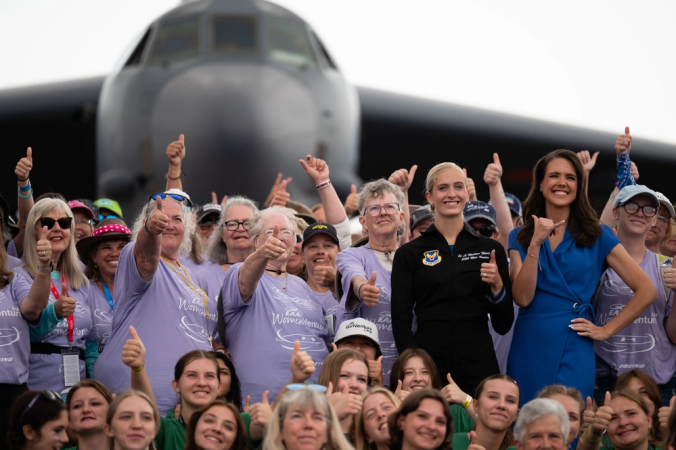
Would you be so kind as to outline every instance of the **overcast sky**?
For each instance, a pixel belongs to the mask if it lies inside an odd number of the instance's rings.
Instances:
[[[413,3],[395,0],[275,0],[307,20],[315,28],[350,81],[354,84],[620,133],[627,124],[635,135],[676,144],[676,27],[672,26],[676,11],[676,1],[611,1],[577,0],[562,2],[489,0],[485,1],[419,0]],[[131,40],[159,15],[179,4],[178,0],[15,0],[4,2],[0,16],[0,89],[105,74],[110,71]]]

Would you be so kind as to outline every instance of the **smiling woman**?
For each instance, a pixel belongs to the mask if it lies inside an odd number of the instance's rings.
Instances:
[[[247,450],[247,443],[245,425],[235,405],[218,398],[192,416],[188,426],[185,450]]]
[[[406,397],[396,412],[390,415],[388,419],[388,427],[390,431],[390,450],[452,450],[452,417],[444,398],[437,390],[423,389]]]

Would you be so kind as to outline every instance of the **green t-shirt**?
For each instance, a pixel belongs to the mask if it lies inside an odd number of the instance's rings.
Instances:
[[[605,432],[602,437],[600,449],[603,450],[614,450],[615,448],[608,436]],[[648,450],[660,450],[660,448],[659,447],[655,447],[649,443],[649,445]],[[581,439],[584,439],[584,436],[581,436]]]
[[[453,404],[450,407],[453,423],[453,433],[468,433],[474,429],[475,424],[466,411],[461,405]]]
[[[452,450],[467,450],[470,444],[470,440],[466,432],[460,433],[454,433],[452,441]],[[505,450],[516,450],[515,446],[510,446]]]

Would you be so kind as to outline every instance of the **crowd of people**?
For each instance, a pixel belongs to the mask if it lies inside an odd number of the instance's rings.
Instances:
[[[449,161],[430,168],[424,181],[426,205],[409,205],[408,191],[414,186],[417,165],[355,187],[343,202],[332,185],[327,162],[309,155],[299,162],[316,187],[320,203],[313,206],[294,201],[285,188],[291,180],[278,176],[263,206],[240,194],[197,206],[183,189],[181,165],[185,157],[184,135],[167,147],[167,189],[153,194],[128,223],[115,199],[67,199],[53,191],[33,196],[32,149],[16,164],[18,213],[16,219],[0,196],[0,447],[14,450],[51,449],[352,450],[508,450],[563,449],[674,450],[676,440],[676,318],[670,314],[676,289],[676,212],[666,196],[638,183],[639,171],[630,158],[632,138],[628,128],[615,141],[617,182],[600,217],[590,205],[586,189],[599,155],[560,149],[546,154],[535,164],[530,192],[523,201],[503,190],[500,157],[496,153],[483,174],[491,199],[477,200],[474,183],[463,168]],[[351,234],[351,219],[358,217],[361,233]]]

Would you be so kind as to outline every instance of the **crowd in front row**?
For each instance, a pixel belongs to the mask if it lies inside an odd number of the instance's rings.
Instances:
[[[503,191],[499,155],[484,170],[491,201],[478,201],[472,179],[455,163],[441,163],[430,169],[424,181],[426,206],[409,205],[408,192],[414,182],[417,165],[363,185],[343,202],[331,184],[327,162],[310,156],[299,162],[316,187],[321,203],[311,207],[292,200],[280,173],[262,210],[248,197],[233,196],[197,206],[183,189],[181,178],[185,147],[184,135],[167,147],[167,189],[151,195],[133,222],[126,223],[120,205],[112,199],[66,199],[52,192],[33,199],[31,148],[17,164],[18,224],[2,199],[0,262],[0,443],[8,449],[76,449],[345,450],[505,450],[509,449],[652,450],[676,446],[676,315],[670,315],[676,285],[676,227],[674,207],[664,195],[638,183],[638,169],[629,157],[632,139],[628,127],[615,143],[617,183],[600,218],[590,205],[586,188],[599,154],[556,149],[535,164],[531,189],[524,202]],[[351,216],[358,216],[362,232],[351,236]]]

